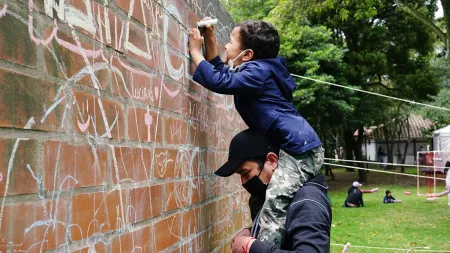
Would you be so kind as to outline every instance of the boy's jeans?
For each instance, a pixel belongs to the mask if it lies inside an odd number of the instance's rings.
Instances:
[[[274,171],[266,192],[266,200],[259,216],[260,231],[257,239],[280,248],[282,246],[285,234],[285,225],[287,210],[299,188],[307,181],[311,178],[319,174],[324,161],[324,149],[320,146],[302,155],[295,158],[281,150],[278,163],[278,168]]]

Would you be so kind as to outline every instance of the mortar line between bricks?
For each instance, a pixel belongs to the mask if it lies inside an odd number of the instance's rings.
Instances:
[[[86,138],[94,139],[94,145],[113,145],[114,147],[133,148],[142,148],[149,149],[153,148],[177,150],[182,146],[189,146],[193,148],[198,147],[190,144],[165,144],[153,142],[141,142],[130,140],[116,139],[112,139],[105,137],[101,138],[99,137],[95,138],[90,136],[89,137],[85,134],[76,133],[52,132],[33,130],[28,130],[17,128],[8,128],[0,127],[0,138],[8,139],[25,138],[46,141],[54,141],[68,143],[72,145],[80,145],[89,146],[90,144]],[[227,149],[213,149],[210,147],[199,147],[201,152],[227,152]]]

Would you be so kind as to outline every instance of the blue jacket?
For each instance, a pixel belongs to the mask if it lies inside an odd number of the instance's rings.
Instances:
[[[330,253],[330,235],[332,219],[332,212],[330,203],[327,197],[327,186],[324,175],[319,175],[306,182],[297,192],[288,210],[285,224],[286,232],[282,249],[278,249],[274,246],[270,245],[258,240],[255,241],[250,248],[249,253],[284,253],[295,252],[318,253]],[[252,228],[252,236],[256,237],[259,231],[259,225],[257,221]]]
[[[295,108],[292,103],[293,97],[293,91],[296,85],[285,64],[285,60],[281,57],[248,61],[243,64],[234,72],[230,70],[222,61],[219,56],[208,62],[205,60],[199,64],[194,74],[193,79],[206,88],[217,93],[230,95],[234,95],[234,102],[237,110],[248,127],[259,131],[273,140],[277,140],[282,149],[291,155],[297,155],[308,151],[322,144],[316,133],[306,120],[302,118]]]

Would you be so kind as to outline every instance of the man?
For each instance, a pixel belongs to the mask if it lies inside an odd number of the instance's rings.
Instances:
[[[312,253],[324,253],[330,251],[330,233],[332,216],[331,207],[327,197],[327,186],[324,175],[319,175],[307,181],[296,193],[287,212],[285,223],[286,231],[281,249],[253,238],[258,235],[261,223],[259,216],[263,201],[257,201],[264,198],[268,184],[279,164],[279,146],[272,143],[264,136],[256,131],[248,129],[236,135],[230,143],[228,161],[214,173],[219,176],[227,177],[236,173],[240,175],[242,186],[251,194],[250,207],[252,214],[256,214],[252,228],[243,230],[234,237],[231,244],[233,253],[260,253],[264,252],[271,253],[305,252]],[[284,178],[289,181],[289,175]],[[282,195],[286,193],[278,191]],[[283,186],[278,186],[280,190]]]
[[[349,189],[348,191],[348,195],[345,201],[344,206],[347,207],[364,207],[364,204],[362,196],[362,192],[359,188],[363,185],[356,181],[355,181]]]

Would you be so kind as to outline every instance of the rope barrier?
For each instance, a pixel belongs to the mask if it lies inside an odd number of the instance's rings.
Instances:
[[[433,168],[446,169],[450,169],[450,167],[431,166],[423,165],[416,165],[406,164],[388,163],[384,163],[367,161],[353,160],[338,159],[330,158],[324,158],[324,160],[341,161],[345,162],[362,163],[367,164],[386,165],[400,166],[409,167],[415,167],[419,166],[421,168]]]
[[[371,171],[384,173],[391,174],[406,176],[424,178],[429,179],[433,179],[445,181],[445,178],[437,178],[425,176],[415,175],[403,173],[389,171],[373,169],[364,168],[353,166],[343,165],[339,164],[331,163],[324,162],[325,165],[327,165],[339,167],[349,168],[361,170]]]
[[[446,108],[427,104],[422,103],[410,100],[399,98],[374,92],[372,92],[360,89],[342,85],[336,84],[329,82],[315,79],[307,77],[294,74],[291,74],[292,76],[308,80],[313,81],[320,83],[328,84],[329,85],[338,87],[348,89],[355,91],[372,95],[378,96],[395,100],[409,103],[417,105],[421,105],[423,106],[432,108],[446,111],[450,111],[450,108]]]

